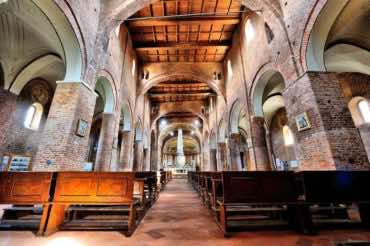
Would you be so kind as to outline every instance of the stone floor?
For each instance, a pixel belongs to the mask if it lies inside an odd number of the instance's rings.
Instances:
[[[296,245],[300,246],[323,245],[334,246],[336,242],[370,240],[370,231],[352,230],[321,231],[319,235],[315,236],[303,236],[291,231],[269,231],[247,232],[239,233],[228,239],[223,238],[223,235],[206,209],[201,204],[197,195],[192,189],[186,180],[175,180],[169,183],[164,191],[160,194],[160,198],[148,213],[141,223],[132,237],[128,238],[117,232],[59,232],[47,238],[42,238],[34,236],[31,232],[16,232],[0,231],[0,246],[10,246],[27,245],[36,246],[40,245],[45,246],[102,246],[135,245],[145,246],[148,245],[169,245],[173,246],[190,245],[213,245],[211,246],[224,245],[272,246],[279,245],[283,246]]]

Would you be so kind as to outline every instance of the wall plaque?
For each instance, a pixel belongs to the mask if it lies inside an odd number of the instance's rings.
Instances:
[[[8,171],[13,171],[17,172],[26,171],[30,171],[32,166],[31,167],[31,163],[32,157],[30,156],[12,155],[8,168]]]

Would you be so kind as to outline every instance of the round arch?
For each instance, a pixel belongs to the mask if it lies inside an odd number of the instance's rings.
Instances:
[[[102,77],[98,77],[95,89],[103,98],[104,102],[104,112],[107,113],[114,113],[115,109],[115,99],[114,92],[112,88],[112,84],[114,84],[110,82],[110,80],[105,77],[101,76]]]
[[[224,143],[226,142],[227,134],[227,121],[225,117],[223,117],[220,122],[218,126],[218,143]]]
[[[127,101],[125,102],[124,102],[121,108],[121,114],[123,117],[123,126],[122,130],[125,131],[131,131],[132,125],[132,111],[130,105],[131,104]]]
[[[64,75],[64,64],[62,60],[57,55],[48,54],[37,59],[33,61],[24,68],[16,77],[14,81],[11,85],[10,90],[13,94],[19,95],[22,90],[27,83],[33,79],[40,77],[54,77],[54,81],[64,78],[60,77]],[[52,71],[55,72],[54,76],[50,75],[50,70],[54,70]]]
[[[32,0],[42,11],[48,18],[53,25],[63,46],[64,54],[63,60],[66,65],[66,72],[64,80],[74,82],[81,81],[83,74],[84,68],[86,64],[86,52],[83,37],[82,37],[78,23],[74,16],[74,15],[68,4],[63,1],[58,1],[58,5],[53,1],[36,0]]]
[[[239,133],[239,122],[240,116],[242,112],[242,105],[239,99],[236,99],[232,105],[229,118],[229,125],[230,129],[229,130],[231,134],[234,134]]]

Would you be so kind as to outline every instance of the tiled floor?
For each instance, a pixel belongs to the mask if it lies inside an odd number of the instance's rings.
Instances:
[[[335,245],[335,242],[351,240],[355,241],[370,240],[370,231],[352,230],[330,231],[321,231],[319,235],[315,236],[303,236],[291,231],[263,231],[239,233],[228,239],[223,238],[223,235],[208,212],[201,204],[197,195],[192,189],[186,180],[173,180],[167,186],[165,190],[161,193],[158,201],[147,214],[131,238],[127,238],[117,232],[59,232],[47,238],[42,238],[34,236],[31,232],[10,232],[0,231],[0,246],[12,246],[25,245],[36,246],[40,245],[45,246],[96,246],[141,245],[169,245],[173,246],[190,245],[213,245],[211,246],[224,245],[272,246],[279,245],[284,246],[295,245],[300,246],[323,245]]]

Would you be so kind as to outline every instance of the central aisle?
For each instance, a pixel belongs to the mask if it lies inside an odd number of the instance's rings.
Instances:
[[[313,237],[307,236],[303,236],[291,231],[254,231],[239,233],[226,240],[208,210],[202,205],[200,199],[189,183],[184,179],[172,179],[160,194],[159,198],[155,204],[148,212],[132,236],[128,238],[118,232],[112,231],[61,231],[47,238],[37,237],[29,231],[0,231],[0,246],[66,246],[159,246],[163,245],[170,246],[197,246],[201,245],[220,246],[226,245],[231,246],[239,245],[258,246],[332,246],[336,242],[346,240],[370,240],[370,232],[363,230],[323,231],[317,236]]]

